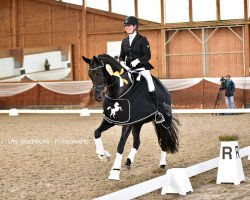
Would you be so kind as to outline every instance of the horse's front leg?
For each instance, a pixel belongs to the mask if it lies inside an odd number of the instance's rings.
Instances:
[[[130,152],[127,158],[125,165],[128,168],[126,169],[131,169],[131,165],[134,161],[135,156],[139,148],[140,144],[140,133],[142,126],[142,124],[136,124],[132,126],[133,142],[133,147]]]
[[[115,160],[109,175],[108,179],[113,180],[120,180],[120,172],[121,168],[122,156],[124,150],[125,144],[132,128],[132,126],[131,125],[127,125],[122,127],[122,132],[120,140],[117,148],[117,152]]]
[[[99,158],[101,159],[106,158],[108,160],[109,160],[111,156],[109,152],[107,151],[105,151],[102,141],[101,136],[102,132],[106,131],[107,130],[113,126],[115,125],[107,122],[108,121],[103,120],[100,126],[95,130],[94,135],[95,139],[94,139],[96,147],[96,153],[97,153]]]

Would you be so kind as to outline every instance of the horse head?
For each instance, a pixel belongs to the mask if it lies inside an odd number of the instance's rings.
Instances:
[[[106,85],[107,87],[108,96],[113,97],[118,97],[127,89],[131,86],[131,83],[129,79],[125,69],[120,65],[120,63],[110,56],[106,54],[102,54],[103,55],[93,56],[92,60],[85,57],[82,57],[85,62],[89,64],[89,67],[88,74],[91,80],[92,80],[94,93],[94,99],[99,102],[102,101],[103,97],[103,91]]]
[[[93,84],[94,98],[96,101],[101,102],[103,98],[103,91],[105,87],[105,81],[104,70],[103,72],[104,64],[96,57],[94,55],[92,59],[87,58],[83,56],[82,57],[82,58],[89,66],[88,74]]]

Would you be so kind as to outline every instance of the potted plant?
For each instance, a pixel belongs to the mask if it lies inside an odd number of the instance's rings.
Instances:
[[[220,135],[219,138],[220,141],[223,142],[238,141],[239,138],[238,135],[234,134],[229,135],[227,134],[222,134],[224,135]]]
[[[46,59],[44,65],[46,71],[49,71],[50,69],[50,65],[48,61],[48,59]]]
[[[219,136],[219,139],[221,143],[220,149],[220,153],[218,166],[217,179],[216,183],[218,184],[225,183],[232,183],[235,185],[239,185],[241,181],[245,181],[244,173],[243,170],[242,163],[239,151],[238,139],[239,139],[238,135],[234,134],[224,134]]]

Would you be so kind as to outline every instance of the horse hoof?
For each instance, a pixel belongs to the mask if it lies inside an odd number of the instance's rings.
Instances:
[[[127,170],[131,170],[131,165],[125,164],[125,166]]]
[[[119,182],[120,178],[120,170],[118,169],[112,169],[110,172],[110,174],[108,178],[110,180],[118,180]]]
[[[161,166],[152,172],[156,173],[162,173],[166,172],[165,165],[161,165]]]
[[[98,154],[99,159],[109,161],[111,157],[111,155],[107,150],[106,152],[105,150],[104,155],[102,155]]]
[[[105,151],[105,157],[107,160],[108,162],[110,160],[111,156],[111,154],[107,151]]]
[[[98,158],[102,161],[109,161],[111,159],[109,158],[108,158],[104,155],[98,155]]]
[[[130,159],[128,157],[125,164],[125,165],[128,170],[132,169],[131,168],[131,165],[132,163]]]

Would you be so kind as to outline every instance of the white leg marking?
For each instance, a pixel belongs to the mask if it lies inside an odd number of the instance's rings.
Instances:
[[[135,156],[137,152],[138,151],[134,148],[132,148],[127,158],[129,158],[131,161],[132,164],[134,161]]]

